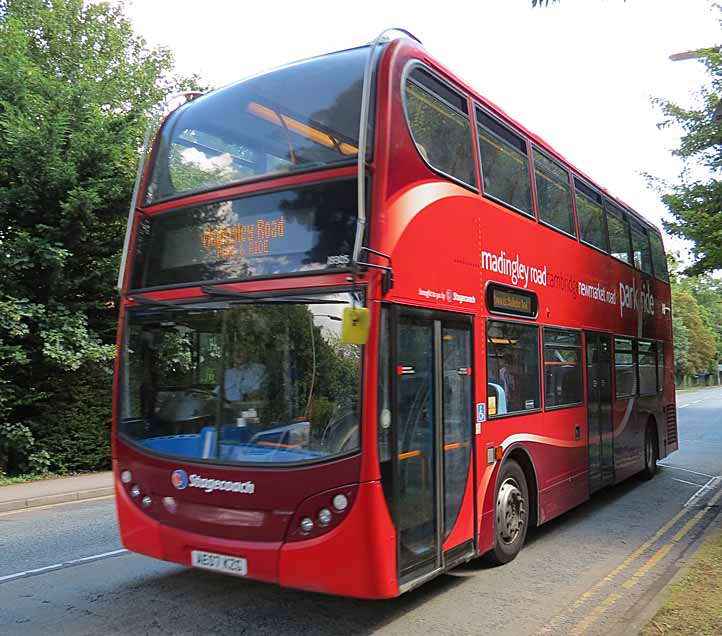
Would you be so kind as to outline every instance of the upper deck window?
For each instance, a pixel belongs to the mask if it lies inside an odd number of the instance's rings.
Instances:
[[[473,156],[473,141],[466,97],[444,83],[422,68],[417,67],[410,73],[405,86],[405,92],[408,122],[415,143],[421,155],[430,165],[444,173],[472,186],[476,187],[476,174]]]
[[[572,236],[576,235],[575,225],[569,177],[567,170],[534,147],[533,155],[537,205],[540,220]]]
[[[633,260],[631,254],[630,230],[629,223],[626,213],[608,200],[605,203],[610,250],[611,255],[621,261],[633,265]]]
[[[358,151],[358,138],[363,76],[369,48],[361,47],[301,62],[216,90],[185,105],[171,114],[160,131],[150,179],[144,199],[145,206],[164,199],[222,186],[239,180],[277,173],[320,168],[354,160]]]
[[[656,232],[650,232],[649,234],[651,246],[651,252],[654,269],[654,273],[657,278],[662,281],[669,282],[669,277],[667,269],[666,257],[661,238]]]
[[[484,194],[500,201],[530,216],[534,216],[531,189],[531,181],[526,142],[523,138],[496,120],[477,108],[476,112],[477,128],[482,175],[482,182]]]
[[[574,181],[576,206],[580,238],[584,242],[603,251],[608,251],[607,244],[604,212],[601,195],[575,177]]]
[[[650,275],[652,274],[652,258],[649,238],[647,229],[637,222],[632,219],[631,226],[631,235],[633,247],[633,254],[635,267]]]

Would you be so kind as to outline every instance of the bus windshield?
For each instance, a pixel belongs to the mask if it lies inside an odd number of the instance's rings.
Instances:
[[[145,449],[168,455],[220,463],[280,463],[318,460],[358,450],[361,370],[361,346],[340,343],[341,311],[353,301],[349,292],[292,298],[273,298],[261,304],[217,302],[181,307],[140,307],[129,310],[123,343],[119,432]]]
[[[212,92],[183,106],[170,115],[160,131],[149,182],[144,199],[146,205],[192,192],[205,190],[241,180],[281,172],[306,170],[353,160],[357,154],[363,75],[369,47],[360,47],[301,62],[239,82]]]

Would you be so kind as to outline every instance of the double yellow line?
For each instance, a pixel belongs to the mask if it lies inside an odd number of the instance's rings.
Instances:
[[[652,568],[656,565],[696,526],[708,512],[708,508],[714,506],[722,497],[722,489],[711,498],[709,502],[690,519],[665,543],[652,554],[621,586],[621,590],[610,593],[567,632],[569,636],[584,636],[590,627],[594,624],[623,597],[625,592],[635,587]],[[661,538],[688,512],[690,508],[683,508],[658,530],[652,537],[637,548],[619,565],[582,595],[566,610],[555,617],[533,636],[557,635],[556,628],[567,619],[624,571]]]

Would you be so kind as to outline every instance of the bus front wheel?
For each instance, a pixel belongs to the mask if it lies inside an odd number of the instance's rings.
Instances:
[[[508,459],[500,468],[495,496],[494,527],[495,540],[493,549],[488,553],[488,560],[493,564],[498,565],[507,563],[514,559],[520,551],[524,543],[527,532],[529,516],[529,497],[527,481],[520,465],[514,459]]]

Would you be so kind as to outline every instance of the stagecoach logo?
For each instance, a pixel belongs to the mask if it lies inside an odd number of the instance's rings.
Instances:
[[[446,293],[447,301],[448,303],[457,302],[460,304],[468,303],[471,304],[475,304],[476,300],[475,296],[471,295],[467,295],[461,294],[449,288]]]
[[[184,470],[178,469],[173,472],[171,478],[172,483],[175,488],[181,490],[185,489],[188,484],[188,479],[187,474]]]
[[[203,489],[207,494],[215,491],[232,492],[243,494],[253,494],[255,490],[255,486],[254,482],[248,481],[242,482],[221,480],[217,479],[203,477],[196,474],[191,474],[189,478],[185,470],[179,469],[172,472],[171,479],[173,486],[177,489],[182,490],[188,487]]]

